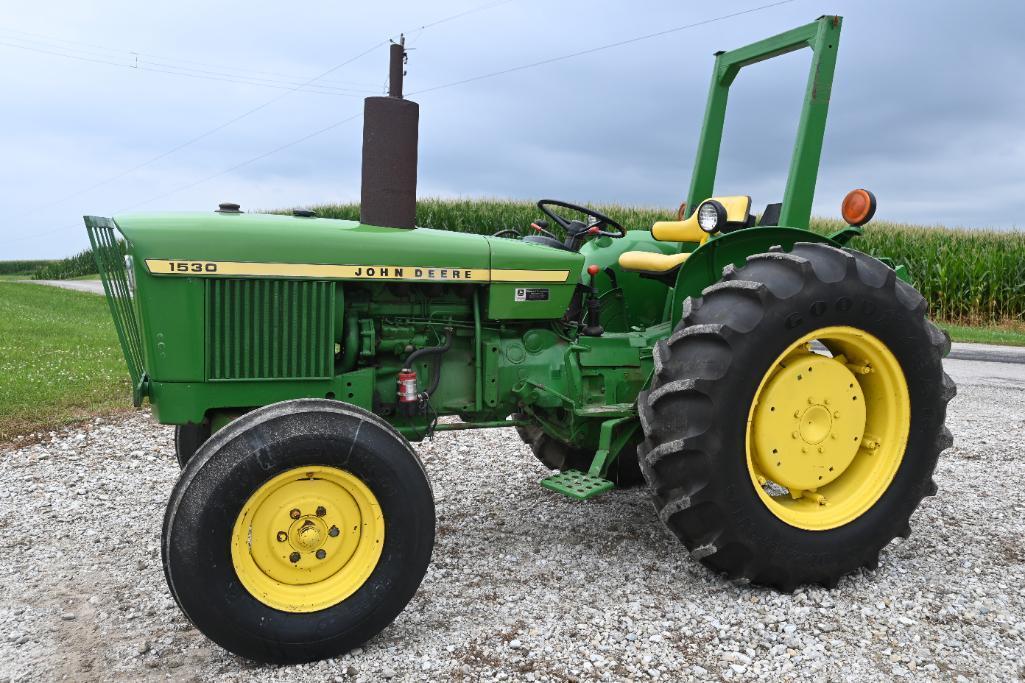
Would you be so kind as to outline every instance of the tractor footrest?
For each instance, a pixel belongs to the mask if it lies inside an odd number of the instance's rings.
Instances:
[[[548,477],[540,482],[542,486],[577,500],[586,500],[611,490],[615,487],[614,482],[577,470],[566,470]]]

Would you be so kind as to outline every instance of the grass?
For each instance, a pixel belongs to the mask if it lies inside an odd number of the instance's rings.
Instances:
[[[974,326],[949,324],[940,322],[939,326],[947,331],[953,341],[1016,346],[1025,346],[1025,325],[1019,324],[989,325]]]
[[[28,284],[0,282],[0,443],[8,442],[16,435],[52,428],[98,414],[116,412],[130,406],[130,392],[127,372],[105,299],[96,295]]]

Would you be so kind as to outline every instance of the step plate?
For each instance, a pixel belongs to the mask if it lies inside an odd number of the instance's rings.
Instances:
[[[614,482],[576,470],[567,470],[546,478],[540,482],[542,486],[577,500],[586,500],[614,489]]]

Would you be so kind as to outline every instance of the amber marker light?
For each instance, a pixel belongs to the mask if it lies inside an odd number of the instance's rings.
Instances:
[[[855,189],[848,193],[842,203],[841,211],[843,219],[851,226],[861,226],[870,221],[874,215],[877,207],[876,199],[873,193],[865,189]]]

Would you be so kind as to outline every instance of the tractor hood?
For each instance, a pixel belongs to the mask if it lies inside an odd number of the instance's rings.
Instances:
[[[264,214],[222,213],[176,213],[168,214],[134,214],[115,217],[115,223],[129,243],[129,250],[136,262],[154,275],[180,275],[188,273],[202,276],[289,277],[324,279],[533,282],[540,280],[569,285],[578,282],[583,258],[580,254],[507,239],[424,228],[406,229],[369,226],[354,221]]]

